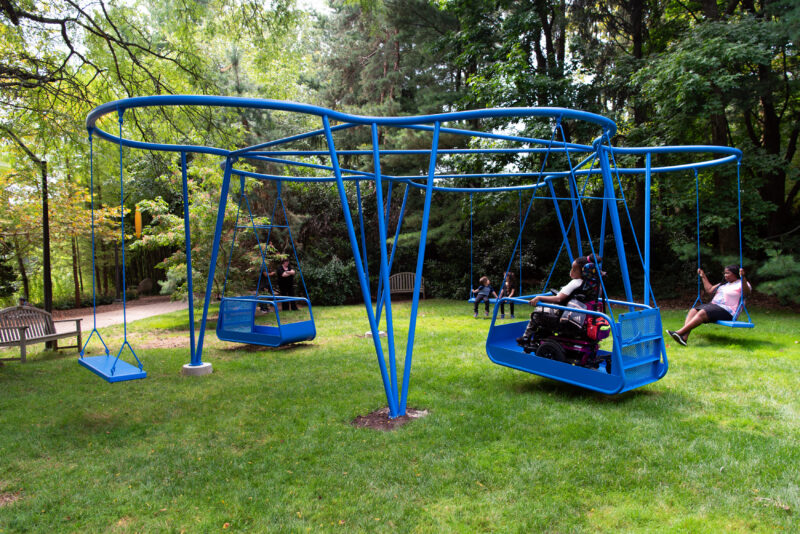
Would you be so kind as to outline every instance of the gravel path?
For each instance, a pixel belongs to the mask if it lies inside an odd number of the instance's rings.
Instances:
[[[180,310],[188,309],[188,301],[171,301],[168,297],[160,296],[146,297],[127,302],[125,309],[125,317],[129,323],[135,320]],[[123,311],[122,302],[97,307],[96,319],[98,328],[119,324],[123,324]],[[55,320],[77,318],[82,318],[81,328],[84,331],[90,331],[94,325],[92,308],[80,308],[71,310],[55,311],[53,315]],[[60,332],[74,329],[75,323],[56,323],[56,330]]]

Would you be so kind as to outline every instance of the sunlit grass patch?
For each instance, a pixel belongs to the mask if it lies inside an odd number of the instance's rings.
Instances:
[[[0,451],[0,494],[20,496],[0,509],[0,529],[8,531],[342,531],[655,531],[791,531],[799,508],[800,422],[795,368],[800,364],[799,320],[790,314],[753,313],[758,326],[748,331],[703,327],[693,334],[688,348],[669,346],[670,371],[662,381],[612,398],[492,364],[483,352],[490,321],[473,319],[467,302],[426,300],[421,303],[408,403],[430,413],[389,433],[352,427],[352,419],[387,405],[363,306],[314,307],[318,338],[288,348],[271,348],[218,341],[209,322],[203,358],[215,366],[212,376],[182,377],[179,368],[189,360],[188,313],[176,312],[128,324],[128,338],[149,372],[146,380],[109,385],[77,365],[75,355],[46,360],[34,354],[31,364],[10,363],[0,368]],[[400,375],[406,345],[410,302],[393,306]],[[101,330],[112,351],[118,350],[125,334],[121,325]],[[683,312],[664,312],[664,323],[669,329],[682,322]]]

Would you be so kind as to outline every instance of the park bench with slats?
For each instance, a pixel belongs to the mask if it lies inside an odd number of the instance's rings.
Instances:
[[[390,290],[390,294],[401,293],[413,293],[414,289],[415,273],[411,272],[401,272],[390,276],[389,280]],[[421,292],[423,299],[425,298],[424,277],[421,280]]]
[[[54,341],[56,351],[60,348],[74,348],[81,350],[81,318],[53,321],[51,314],[43,310],[27,305],[21,305],[0,310],[0,347],[20,347],[20,358],[0,358],[0,360],[15,360],[26,361],[26,349],[29,345]],[[56,333],[55,323],[75,322],[75,330],[66,332]],[[58,347],[57,340],[77,336],[77,345]]]

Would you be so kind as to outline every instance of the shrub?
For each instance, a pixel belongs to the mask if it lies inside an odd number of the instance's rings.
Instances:
[[[312,305],[339,305],[355,301],[360,293],[360,289],[356,272],[354,259],[344,262],[334,255],[326,264],[317,266],[308,266],[302,270]]]
[[[775,295],[784,304],[789,303],[800,304],[800,264],[797,257],[789,254],[783,254],[774,250],[768,252],[770,258],[758,270],[759,278],[767,280],[760,284],[758,288],[760,292]]]

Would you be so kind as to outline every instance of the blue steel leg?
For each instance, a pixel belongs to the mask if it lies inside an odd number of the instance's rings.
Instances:
[[[644,288],[643,303],[649,305],[651,292],[650,281],[650,230],[651,188],[651,152],[646,153],[646,165],[644,191],[645,192],[644,223]]]
[[[371,301],[368,281],[365,277],[365,273],[350,211],[337,154],[332,136],[331,126],[327,116],[323,115],[322,120],[338,191],[341,203],[356,267],[364,302],[366,308],[377,358],[388,403],[391,418],[406,414],[398,410],[398,399],[393,393],[391,385],[383,355],[383,351],[380,340],[379,331]]]
[[[415,278],[415,282],[405,359],[400,406],[401,413],[405,415],[413,351],[417,313],[420,292],[430,210],[434,181],[439,139],[440,124],[437,120],[434,125],[431,153],[426,188],[423,216],[422,220]]]
[[[204,300],[204,305],[203,312],[195,355],[191,365],[202,365],[202,352],[208,314],[208,310],[212,294],[215,271],[219,250],[222,231],[230,183],[231,172],[233,164],[233,160],[229,156],[226,160],[224,174],[221,189],[216,224],[208,275],[207,285]]]
[[[189,210],[187,165],[186,152],[181,152],[182,180],[182,188],[184,211],[185,248],[187,272],[188,310],[189,314],[190,338],[190,365],[199,365],[195,361],[195,331],[194,318],[193,295],[193,283],[191,257],[190,215]]]
[[[608,205],[608,211],[614,236],[626,298],[627,302],[633,302],[633,298],[624,244],[616,201],[616,197],[614,189],[614,184],[608,160],[608,151],[602,144],[598,146],[600,165],[604,183]],[[635,311],[631,307],[629,311]]]
[[[380,279],[384,288],[389,287],[389,271],[386,247],[386,234],[385,211],[381,209],[383,205],[379,146],[377,125],[373,123],[371,127],[372,132],[373,154],[376,191],[376,202],[378,209],[378,218],[380,253]],[[387,329],[387,337],[389,357],[391,384],[394,398],[398,397],[395,342],[390,292],[384,292],[383,299],[377,303],[379,309],[382,302],[385,302],[385,306]]]

